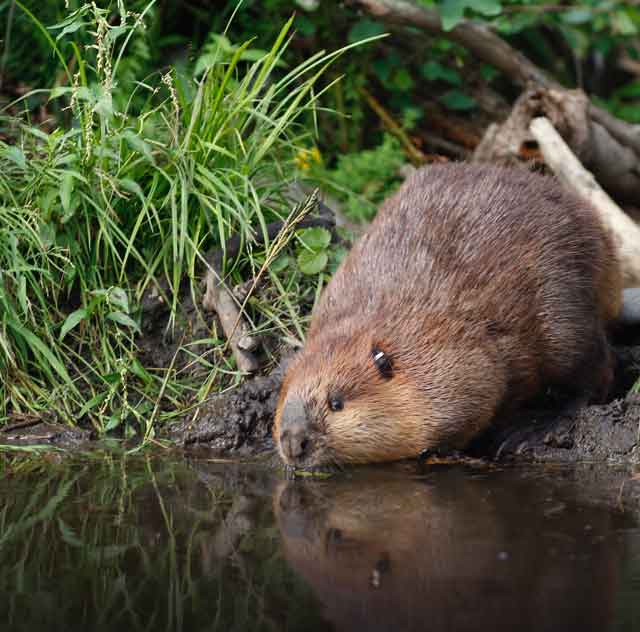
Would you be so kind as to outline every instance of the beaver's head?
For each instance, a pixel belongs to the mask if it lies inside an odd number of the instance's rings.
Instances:
[[[386,335],[380,335],[381,328],[372,323],[369,328],[332,326],[332,334],[325,329],[311,332],[305,349],[297,355],[287,369],[275,415],[274,436],[282,458],[287,465],[302,468],[345,463],[371,463],[416,457],[427,447],[461,448],[489,424],[505,392],[506,376],[492,349],[464,333],[464,323],[455,325],[447,320],[421,323],[419,331],[406,325],[402,336],[386,331]]]
[[[307,347],[293,360],[286,373],[275,417],[274,436],[285,464],[297,467],[396,460],[416,456],[425,448],[425,421],[429,416],[428,402],[405,365],[404,358],[390,344],[376,340],[369,331],[347,336],[320,336],[309,341]]]

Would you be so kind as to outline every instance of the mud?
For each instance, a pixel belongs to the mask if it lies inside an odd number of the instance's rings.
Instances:
[[[205,444],[221,455],[252,456],[274,450],[274,443],[270,433],[283,374],[283,367],[279,367],[271,375],[255,378],[224,394],[218,395],[205,402],[179,423],[169,429],[168,436],[177,443],[186,446]]]

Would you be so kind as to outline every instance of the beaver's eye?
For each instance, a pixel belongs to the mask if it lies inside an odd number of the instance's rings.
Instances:
[[[374,364],[382,377],[389,380],[393,375],[393,365],[391,360],[386,353],[377,347],[373,347],[371,354],[373,359]]]
[[[338,395],[334,394],[328,397],[328,402],[329,408],[334,412],[342,410],[344,406],[344,402],[342,397]]]

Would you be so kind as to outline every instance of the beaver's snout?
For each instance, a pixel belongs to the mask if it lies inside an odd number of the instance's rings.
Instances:
[[[280,430],[280,445],[286,460],[291,464],[304,461],[311,451],[313,442],[311,424],[303,401],[296,398],[287,401],[282,411]]]

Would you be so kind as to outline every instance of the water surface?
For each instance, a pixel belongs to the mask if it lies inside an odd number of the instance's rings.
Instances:
[[[165,455],[158,457],[105,458],[44,463],[26,468],[6,468],[0,481],[0,630],[497,630],[640,630],[640,486],[628,471],[583,466],[576,468],[501,468],[477,467],[417,468],[413,465],[355,470],[326,480],[287,481],[271,468]]]

